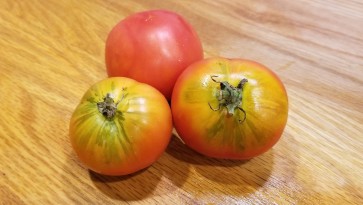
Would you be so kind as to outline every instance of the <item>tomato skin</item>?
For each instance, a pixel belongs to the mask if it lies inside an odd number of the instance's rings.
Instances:
[[[169,105],[164,96],[154,88],[146,84],[140,83],[134,80],[122,77],[116,77],[103,80],[93,85],[84,95],[74,112],[71,118],[69,131],[70,139],[72,146],[80,160],[90,169],[96,172],[107,175],[124,175],[132,173],[147,167],[153,163],[159,158],[166,148],[170,140],[172,129],[172,118]],[[98,106],[104,101],[107,92],[113,97],[115,104],[117,101],[115,116],[109,119],[106,115],[101,113]]]
[[[177,132],[183,141],[190,147],[200,153],[212,157],[230,159],[249,159],[259,155],[270,149],[280,138],[287,122],[288,110],[288,100],[286,91],[280,79],[270,70],[266,67],[253,61],[238,59],[210,58],[195,63],[191,65],[181,74],[176,83],[173,92],[171,104],[174,125]],[[242,102],[239,106],[246,112],[245,116],[241,110],[236,108],[234,115],[228,115],[226,107],[222,107],[218,110],[218,96],[221,92],[221,88],[219,83],[213,81],[212,76],[218,76],[213,78],[219,82],[228,82],[232,85],[236,86],[244,77],[249,81],[244,85],[242,93]]]
[[[179,15],[170,11],[160,10],[151,10],[131,15],[121,21],[112,29],[107,38],[105,54],[107,70],[109,77],[122,76],[131,78],[141,82],[149,84],[158,89],[169,101],[170,99],[173,87],[177,78],[184,69],[190,64],[203,58],[203,51],[201,43],[195,31],[189,23]]]

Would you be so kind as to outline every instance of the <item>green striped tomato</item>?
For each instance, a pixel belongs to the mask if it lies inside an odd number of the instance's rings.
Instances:
[[[247,60],[238,59],[210,58],[191,64],[179,77],[174,88],[171,102],[174,126],[177,132],[186,144],[195,150],[205,155],[218,158],[237,159],[248,159],[259,155],[268,150],[280,139],[287,121],[288,111],[288,100],[285,87],[276,74],[266,67],[258,63]]]
[[[124,175],[132,173],[147,167],[153,163],[159,158],[166,148],[170,140],[172,129],[172,119],[169,105],[164,96],[154,88],[146,84],[140,83],[132,79],[121,77],[115,77],[103,80],[93,85],[84,95],[74,112],[71,118],[69,131],[71,144],[80,160],[90,169],[96,172],[107,175]]]

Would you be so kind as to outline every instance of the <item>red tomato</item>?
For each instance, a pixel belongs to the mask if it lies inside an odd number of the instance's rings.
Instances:
[[[168,103],[162,94],[154,88],[146,84],[140,83],[131,79],[120,77],[106,79],[95,84],[85,93],[79,104],[71,117],[70,126],[70,140],[73,147],[80,160],[92,170],[99,173],[109,175],[123,175],[132,173],[149,166],[159,158],[166,148],[170,140],[172,128],[172,120],[170,108]]]
[[[263,65],[247,60],[216,58],[210,58],[190,65],[179,77],[175,85],[171,102],[174,125],[178,134],[186,144],[195,150],[205,155],[218,158],[237,159],[248,159],[260,155],[272,147],[279,139],[282,134],[287,121],[288,111],[288,100],[284,85],[274,73]]]
[[[170,99],[173,87],[177,78],[184,69],[193,62],[203,59],[203,52],[201,43],[196,33],[190,24],[178,14],[169,11],[159,10],[152,10],[131,15],[121,21],[112,29],[107,38],[105,54],[107,70],[109,76],[125,76],[150,85],[158,89],[169,101]]]

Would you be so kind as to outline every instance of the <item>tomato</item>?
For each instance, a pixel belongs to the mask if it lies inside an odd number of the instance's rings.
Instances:
[[[172,129],[172,122],[171,111],[168,103],[164,96],[154,88],[146,84],[140,83],[134,80],[121,77],[116,77],[103,80],[93,85],[84,95],[72,116],[70,122],[70,141],[77,155],[82,162],[92,170],[99,173],[107,175],[124,175],[132,173],[147,167],[153,163],[159,158],[166,148],[170,140]]]
[[[197,34],[190,24],[182,17],[174,12],[162,10],[150,10],[131,15],[120,21],[111,31],[108,36],[106,43],[105,55],[107,71],[110,77],[119,76],[128,77],[147,84],[151,85],[159,90],[169,101],[176,79],[187,66],[196,61],[203,59],[203,51],[201,43]]]
[[[267,151],[278,141],[282,134],[287,121],[288,111],[288,100],[286,90],[276,74],[266,67],[256,62],[239,59],[209,58],[192,64],[181,74],[175,85],[171,103],[174,126],[181,139],[194,150],[208,156],[229,159],[249,159]]]

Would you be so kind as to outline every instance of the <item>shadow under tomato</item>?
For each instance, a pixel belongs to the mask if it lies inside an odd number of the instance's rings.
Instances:
[[[243,196],[251,194],[256,191],[265,184],[265,183],[269,178],[273,168],[274,160],[273,149],[259,156],[249,160],[237,160],[217,159],[205,156],[198,153],[188,147],[178,138],[174,136],[167,151],[173,157],[188,164],[192,167],[188,169],[194,169],[197,175],[201,176],[198,181],[194,181],[203,189],[198,190],[198,195],[202,194],[213,194],[217,197],[220,195],[230,195]],[[195,184],[189,187],[186,185],[182,188],[190,192],[196,192]],[[202,177],[206,180],[199,180]]]
[[[103,193],[109,197],[114,199],[126,201],[135,201],[143,199],[152,194],[154,190],[157,186],[161,178],[161,173],[154,170],[150,171],[150,167],[145,169],[129,175],[123,176],[112,176],[102,175],[89,170],[90,177],[96,187]]]
[[[126,201],[136,201],[141,200],[150,196],[157,196],[169,194],[183,185],[189,173],[189,166],[187,162],[180,162],[172,157],[166,152],[153,164],[149,167],[132,174],[124,176],[112,176],[102,175],[89,170],[90,177],[96,187],[103,193],[109,197],[114,199]],[[167,148],[167,150],[171,149],[170,146],[174,146],[172,142]]]

